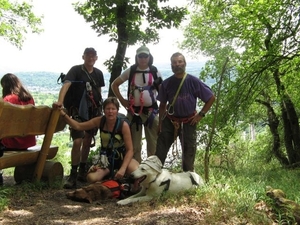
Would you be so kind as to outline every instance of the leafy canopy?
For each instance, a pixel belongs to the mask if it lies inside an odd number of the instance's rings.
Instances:
[[[24,2],[20,3],[13,3],[8,0],[0,0],[0,36],[12,44],[21,49],[25,38],[25,34],[31,30],[32,33],[39,33],[43,31],[39,26],[41,25],[41,21],[42,17],[37,17],[33,14],[32,9],[33,6],[29,4]]]
[[[159,41],[158,29],[175,27],[178,28],[182,20],[187,13],[187,9],[184,7],[171,7],[166,4],[167,0],[126,0],[128,1],[120,0],[112,0],[108,1],[98,0],[90,0],[84,3],[78,2],[74,4],[75,9],[79,14],[83,15],[86,21],[92,23],[92,27],[99,35],[99,36],[108,34],[111,39],[109,40],[117,42],[121,39],[126,39],[126,44],[133,45],[138,41],[145,43],[155,42]],[[126,32],[126,36],[123,37],[119,34],[125,34],[121,32]]]

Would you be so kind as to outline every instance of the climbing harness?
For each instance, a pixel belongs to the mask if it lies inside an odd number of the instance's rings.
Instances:
[[[139,126],[143,124],[140,115],[143,113],[144,114],[148,116],[147,120],[144,124],[145,126],[149,126],[151,129],[155,116],[158,112],[157,108],[158,108],[156,100],[154,94],[155,87],[153,84],[153,78],[154,80],[153,74],[149,71],[134,71],[137,72],[142,73],[143,77],[143,82],[146,83],[145,74],[145,73],[149,73],[149,77],[147,86],[140,87],[135,84],[136,73],[133,75],[130,83],[129,102],[129,106],[128,111],[133,115],[132,124],[135,123],[136,125],[136,129],[138,132]],[[145,107],[144,104],[144,91],[149,91],[150,96],[153,104],[149,107]],[[138,90],[140,94],[139,98],[140,104],[140,106],[134,106],[135,101],[134,94],[135,90]]]

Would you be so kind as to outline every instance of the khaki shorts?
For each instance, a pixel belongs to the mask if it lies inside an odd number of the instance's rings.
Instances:
[[[73,141],[76,139],[83,138],[84,138],[84,136],[85,132],[89,133],[91,136],[95,136],[97,134],[98,130],[99,129],[95,129],[84,131],[79,131],[74,129],[70,127],[69,130],[70,128],[70,135]],[[78,122],[83,122],[78,115],[78,110],[72,110],[71,115],[69,115],[70,117]]]

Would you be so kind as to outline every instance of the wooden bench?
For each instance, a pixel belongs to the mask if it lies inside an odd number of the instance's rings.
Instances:
[[[38,181],[42,178],[46,178],[50,183],[55,180],[63,178],[63,168],[61,163],[47,160],[54,158],[58,151],[58,146],[52,146],[51,143],[54,133],[63,130],[66,124],[60,116],[59,109],[53,109],[47,106],[42,106],[24,105],[26,106],[14,105],[0,100],[0,139],[10,137],[23,137],[29,135],[44,135],[42,145],[40,146],[35,146],[26,150],[13,150],[5,151],[3,156],[0,159],[0,169],[15,167],[14,176],[16,182],[18,183],[26,179],[26,180],[30,178],[31,181]]]

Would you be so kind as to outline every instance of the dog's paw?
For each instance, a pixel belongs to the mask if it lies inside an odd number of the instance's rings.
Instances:
[[[117,205],[126,205],[130,203],[131,202],[126,199],[124,199],[122,200],[117,201]]]
[[[66,196],[68,199],[72,199],[75,195],[75,191],[71,191],[73,192],[68,192],[67,191]]]

